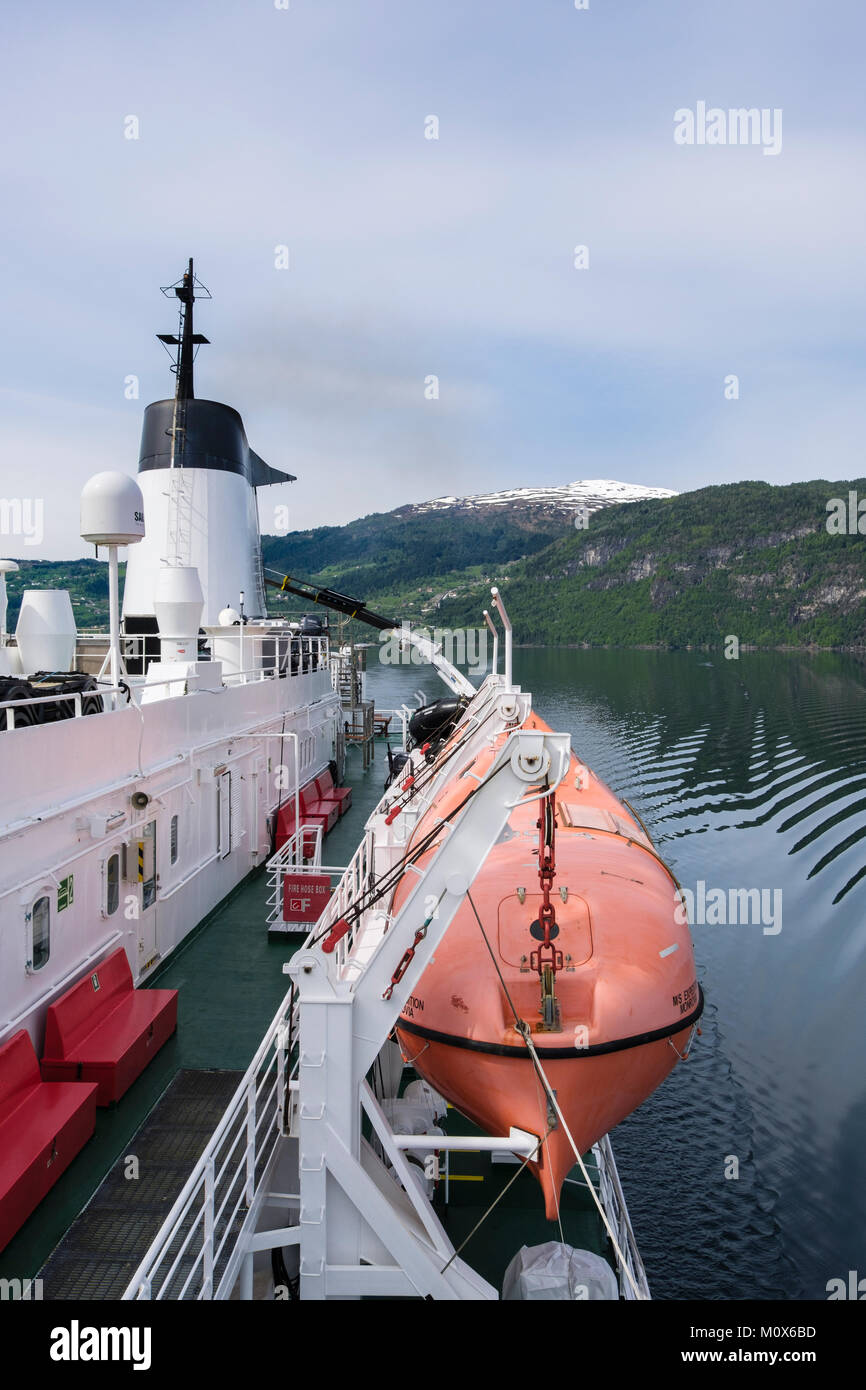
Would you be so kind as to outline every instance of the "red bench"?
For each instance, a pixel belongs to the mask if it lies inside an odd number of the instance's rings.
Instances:
[[[294,832],[294,799],[280,808],[277,817],[275,844],[277,849],[281,848],[290,838]],[[305,841],[303,853],[305,858],[312,858],[315,850],[315,836],[312,830],[305,834]],[[301,824],[307,823],[302,808],[301,813]]]
[[[4,1248],[92,1135],[95,1127],[97,1085],[78,1082],[44,1082],[29,1034],[22,1029],[0,1048],[0,1251]]]
[[[301,790],[299,800],[301,825],[321,826],[323,837],[334,827],[341,813],[342,801],[332,795],[326,798],[320,794],[319,782],[325,780],[322,778],[309,781]],[[277,818],[276,847],[280,848],[291,836],[295,830],[294,796],[292,795],[279,809]],[[311,843],[308,850],[305,846],[305,855],[314,853]]]
[[[352,797],[352,790],[348,787],[336,787],[331,772],[328,770],[315,779],[315,787],[320,801],[337,803],[339,815],[342,816],[351,807]]]
[[[177,990],[135,989],[125,949],[120,946],[89,975],[82,978],[48,1009],[42,1075],[46,1081],[78,1079],[98,1083],[97,1105],[105,1106],[120,1098],[177,1028]]]
[[[325,801],[319,798],[315,789],[315,784],[311,784],[309,788],[305,788],[301,795],[301,812],[302,824],[317,825],[322,825],[323,836],[333,828],[339,818],[339,809],[336,801]]]

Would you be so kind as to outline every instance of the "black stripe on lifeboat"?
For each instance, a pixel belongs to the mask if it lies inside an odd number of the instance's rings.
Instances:
[[[553,1060],[568,1059],[575,1060],[618,1052],[666,1039],[689,1028],[698,1021],[703,1012],[705,1000],[700,984],[698,1004],[692,1013],[666,1027],[628,1037],[590,1045],[585,1048],[565,1047],[539,1047],[540,1058]],[[491,1043],[429,1029],[401,1017],[397,1021],[396,1028],[428,1040],[471,1051],[517,1059],[529,1059],[525,1045],[510,1045]]]

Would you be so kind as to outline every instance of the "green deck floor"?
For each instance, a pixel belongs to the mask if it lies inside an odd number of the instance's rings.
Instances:
[[[135,1135],[179,1071],[245,1071],[288,986],[281,966],[301,942],[302,936],[268,938],[265,901],[268,887],[263,869],[252,873],[167,961],[148,984],[179,990],[178,1030],[116,1107],[98,1110],[94,1136],[0,1256],[0,1278],[31,1278],[37,1275],[118,1159],[129,1152]],[[462,1254],[488,1280],[500,1287],[505,1265],[520,1246],[559,1238],[558,1226],[545,1220],[540,1192],[534,1179],[524,1171]],[[443,1218],[452,1240],[458,1247],[515,1171],[510,1165],[492,1164],[487,1153],[452,1155],[449,1207]],[[353,789],[353,805],[327,838],[324,858],[331,864],[346,864],[355,850],[365,820],[381,794],[387,767],[384,743],[377,743],[375,764],[363,773],[359,751],[349,751],[345,780]],[[565,1239],[573,1245],[603,1251],[601,1226],[586,1190],[569,1183],[564,1190],[562,1216]],[[463,1117],[449,1110],[451,1132],[473,1132]]]

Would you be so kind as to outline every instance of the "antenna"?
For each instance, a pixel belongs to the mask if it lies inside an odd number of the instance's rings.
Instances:
[[[162,293],[168,297],[175,296],[179,302],[179,322],[177,334],[157,334],[158,339],[167,347],[176,346],[178,350],[172,369],[176,376],[175,400],[183,402],[194,398],[193,369],[195,347],[209,343],[207,337],[193,332],[193,306],[195,299],[212,299],[210,292],[194,275],[193,261],[190,257],[187,270],[180,279],[172,285],[161,287]]]

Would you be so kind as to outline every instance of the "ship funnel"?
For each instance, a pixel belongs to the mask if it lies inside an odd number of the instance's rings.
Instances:
[[[166,663],[195,661],[197,656],[197,641],[204,601],[204,596],[197,568],[189,566],[169,566],[160,570],[156,578],[153,606],[161,637],[161,661]]]
[[[179,308],[178,331],[157,335],[173,357],[174,397],[150,403],[145,409],[141,439],[138,480],[143,494],[148,533],[143,544],[128,557],[123,606],[127,634],[152,634],[155,626],[154,597],[158,576],[165,566],[197,568],[204,597],[204,624],[213,626],[227,594],[247,593],[249,616],[259,618],[267,613],[261,566],[257,496],[259,488],[292,481],[294,476],[269,466],[249,445],[240,413],[228,405],[196,395],[192,374],[196,348],[208,340],[193,331],[194,304],[211,296],[196,277],[191,259],[183,278],[163,291]]]

